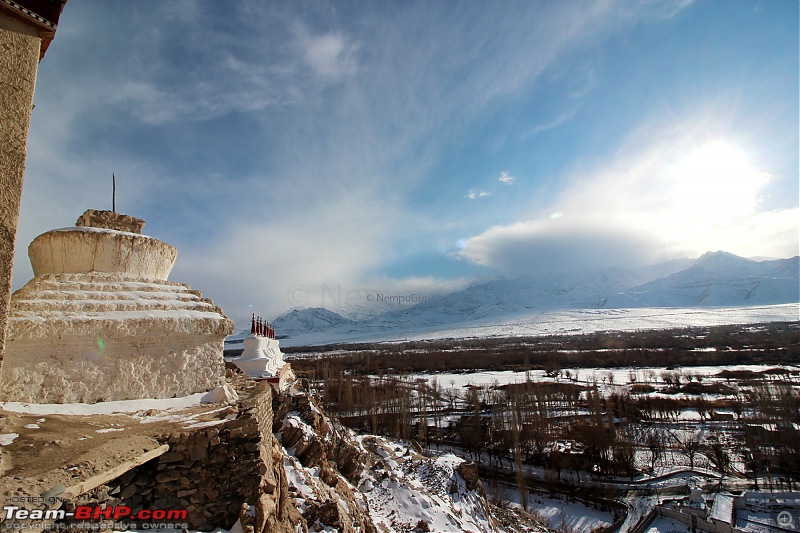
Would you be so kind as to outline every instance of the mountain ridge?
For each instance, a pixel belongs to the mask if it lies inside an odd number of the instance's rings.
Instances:
[[[576,309],[615,309],[619,308],[747,306],[792,303],[800,301],[800,257],[760,261],[751,260],[723,251],[706,253],[695,259],[680,259],[633,269],[612,268],[495,280],[472,285],[460,291],[433,297],[410,307],[387,311],[369,319],[353,320],[325,308],[294,309],[277,317],[273,322],[280,335],[290,337],[307,333],[334,330],[338,332],[395,329],[400,327],[413,329],[502,318],[532,310],[545,311]]]

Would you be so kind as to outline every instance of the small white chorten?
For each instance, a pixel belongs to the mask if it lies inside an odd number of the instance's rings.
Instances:
[[[253,315],[251,325],[250,335],[243,339],[244,349],[241,355],[233,361],[241,370],[253,379],[267,380],[281,388],[289,380],[293,380],[294,376],[290,365],[285,362],[272,326]]]

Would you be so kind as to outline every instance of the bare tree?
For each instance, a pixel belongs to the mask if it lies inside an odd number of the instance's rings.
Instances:
[[[645,444],[651,455],[651,471],[655,471],[656,463],[663,457],[665,445],[665,441],[664,436],[661,430],[657,428],[652,428],[648,433],[645,440]]]
[[[695,458],[700,449],[702,441],[702,429],[692,432],[688,431],[682,434],[673,431],[672,436],[679,450],[689,459],[690,465],[690,469],[694,469]]]
[[[707,440],[708,444],[705,448],[705,453],[709,460],[721,475],[726,474],[731,463],[730,454],[730,449],[722,442],[722,431],[715,430],[713,434],[709,436]]]
[[[518,405],[513,395],[511,401],[511,415],[512,413],[511,427],[513,438],[513,451],[515,463],[517,484],[520,495],[522,507],[524,511],[528,511],[527,491],[522,453],[521,437],[522,426],[518,412]]]

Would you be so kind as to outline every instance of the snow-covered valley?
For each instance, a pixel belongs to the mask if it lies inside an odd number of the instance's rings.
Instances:
[[[800,315],[800,303],[747,307],[655,308],[609,309],[585,309],[550,311],[533,311],[503,318],[493,318],[449,324],[425,325],[385,328],[363,324],[353,324],[295,334],[281,340],[282,346],[306,346],[339,343],[392,342],[457,338],[518,337],[558,334],[578,334],[605,331],[629,331],[676,328],[680,327],[754,323],[797,320]]]
[[[694,260],[673,261],[645,268],[631,269],[611,269],[497,280],[475,285],[454,293],[433,296],[411,306],[401,306],[366,317],[361,309],[356,317],[348,309],[302,308],[294,309],[276,318],[274,324],[284,346],[470,337],[520,336],[559,333],[580,333],[608,330],[658,329],[687,326],[796,320],[800,312],[800,264],[797,257],[775,260],[755,261],[724,252],[709,252]]]

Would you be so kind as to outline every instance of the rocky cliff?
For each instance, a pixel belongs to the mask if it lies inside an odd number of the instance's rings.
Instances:
[[[547,531],[534,520],[507,509],[498,509],[487,500],[476,466],[452,454],[429,454],[417,444],[394,440],[374,435],[357,435],[333,418],[328,417],[302,381],[285,393],[277,395],[273,401],[273,430],[284,451],[283,464],[287,479],[289,500],[302,516],[309,531],[372,532],[502,532]]]
[[[268,383],[253,381],[229,364],[225,385],[194,403],[173,409],[147,409],[142,401],[114,402],[114,408],[87,415],[79,405],[51,406],[57,412],[74,414],[43,414],[49,407],[42,404],[27,415],[23,404],[0,404],[0,437],[5,437],[0,465],[0,498],[14,498],[26,508],[75,510],[77,505],[130,510],[123,522],[143,528],[165,527],[142,521],[140,513],[156,509],[184,511],[185,516],[169,520],[188,530],[211,531],[220,528],[251,533],[334,531],[350,533],[433,531],[473,532],[542,531],[535,523],[527,522],[514,513],[495,508],[487,501],[475,468],[452,454],[428,455],[420,446],[372,435],[357,435],[326,414],[302,381],[278,394]],[[39,450],[34,458],[29,450]]]

